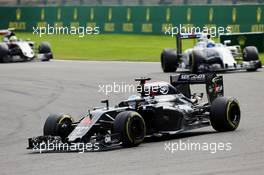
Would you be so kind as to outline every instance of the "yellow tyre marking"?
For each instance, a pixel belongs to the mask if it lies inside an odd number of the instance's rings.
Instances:
[[[140,117],[145,127],[145,123],[142,117],[135,112],[134,112],[132,113],[131,113],[126,124],[126,129],[127,135],[129,139],[132,143],[137,143],[135,141],[137,140],[133,140],[130,135],[129,131],[129,127],[130,119],[137,115]],[[144,132],[145,134],[145,130],[144,128]]]
[[[133,144],[134,142],[130,135],[129,130],[129,125],[131,116],[130,116],[127,121],[126,125],[126,129],[127,135],[129,139]]]
[[[69,118],[73,123],[73,118],[70,116],[65,114],[61,115],[64,116],[59,120],[58,124],[60,124],[64,119]]]
[[[236,105],[231,103],[233,102],[237,104],[237,105],[239,104],[235,101],[229,101],[226,113],[226,117],[228,122],[233,128],[237,128],[237,125],[234,125],[230,119],[229,112],[232,106]]]

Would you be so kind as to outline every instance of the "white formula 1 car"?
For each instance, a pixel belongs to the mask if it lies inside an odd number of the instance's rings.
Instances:
[[[230,46],[227,45],[231,42],[228,40],[223,43],[216,43],[210,39],[210,35],[206,34],[202,34],[184,35],[179,34],[176,38],[176,45],[177,49],[164,49],[161,55],[161,65],[164,72],[175,72],[177,68],[189,69],[191,73],[198,73],[209,72],[224,71],[239,70],[256,71],[257,69],[263,67],[259,59],[259,54],[257,48],[254,46],[248,46],[243,49],[242,53],[240,45]],[[188,49],[182,52],[182,39],[192,39],[194,38],[198,38],[198,40],[193,48]]]
[[[13,31],[15,29],[8,29],[6,30],[0,30],[0,35],[3,35],[3,40],[0,44],[0,63],[18,62],[25,61],[39,60],[42,61],[48,61],[53,58],[53,55],[50,46],[51,45],[47,42],[41,42],[38,48],[36,48],[34,42],[28,40],[24,41],[25,40],[18,39]]]

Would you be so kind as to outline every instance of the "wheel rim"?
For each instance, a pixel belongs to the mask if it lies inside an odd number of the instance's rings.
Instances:
[[[144,138],[144,128],[145,130],[144,124],[140,118],[133,118],[133,119],[130,124],[130,130],[129,128],[131,135],[131,137],[135,139],[135,140],[139,140]]]
[[[59,123],[58,122],[57,128],[57,132],[63,139],[67,137],[70,133],[71,132],[69,126],[72,122],[73,121],[69,118],[66,118],[63,120]]]
[[[229,123],[235,128],[238,126],[240,119],[240,110],[238,104],[236,102],[232,102],[234,103],[229,104],[228,109],[228,114],[227,118]]]

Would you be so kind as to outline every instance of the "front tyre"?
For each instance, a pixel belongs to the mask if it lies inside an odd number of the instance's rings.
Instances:
[[[175,72],[178,66],[178,60],[177,56],[176,51],[175,49],[164,49],[161,54],[161,65],[163,72]]]
[[[116,133],[120,135],[120,142],[122,142],[122,146],[125,147],[133,147],[137,146],[141,143],[142,143],[145,137],[146,133],[146,128],[144,120],[140,114],[136,112],[132,111],[125,111],[118,114],[115,119],[113,129],[114,127],[114,133]]]
[[[41,61],[48,61],[53,58],[53,55],[51,49],[50,43],[46,42],[41,42],[38,48],[39,55],[40,54],[42,54],[46,57]]]
[[[49,136],[47,135],[54,136],[59,136],[64,140],[72,130],[71,127],[71,125],[74,121],[72,117],[68,115],[64,114],[52,114],[48,116],[44,125],[43,132],[45,136]]]
[[[240,117],[241,117],[239,104],[237,100],[233,98],[219,97],[217,97],[212,103],[210,111],[210,119],[212,127],[217,131],[222,132],[227,131],[231,131],[235,130],[238,126],[240,121]]]
[[[201,63],[204,58],[204,57],[203,53],[199,50],[193,50],[191,54],[190,55],[189,61],[190,69],[190,73],[195,74],[197,74],[199,70],[199,67]]]
[[[1,62],[5,63],[10,62],[9,57],[8,59],[9,48],[7,44],[5,43],[0,43],[0,62]]]

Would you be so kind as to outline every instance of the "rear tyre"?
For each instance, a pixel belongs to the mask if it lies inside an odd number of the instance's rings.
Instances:
[[[53,58],[53,56],[51,50],[50,44],[47,42],[41,42],[39,46],[38,50],[40,54],[44,54],[45,57],[46,58],[41,61],[48,61]]]
[[[195,74],[197,74],[199,69],[199,65],[201,64],[202,60],[204,60],[204,56],[201,51],[195,50],[193,50],[191,55],[190,56],[189,62],[190,68],[190,73]]]
[[[175,72],[178,66],[178,60],[177,56],[176,51],[175,49],[164,49],[161,54],[161,66],[163,70],[163,72]]]
[[[132,111],[126,111],[119,113],[116,117],[114,123],[114,133],[116,133],[120,134],[120,141],[122,142],[122,146],[125,147],[133,147],[137,146],[141,143],[142,143],[145,137],[146,133],[146,128],[144,120],[140,114],[136,112]]]
[[[8,45],[5,43],[0,43],[0,62],[4,63],[9,62],[8,60],[10,59],[7,59],[9,50]]]
[[[259,59],[259,53],[256,47],[254,46],[248,46],[244,48],[242,58],[243,56],[243,61],[256,61],[256,63],[254,67],[255,68],[247,69],[247,71],[255,71],[259,68],[262,67],[261,63]]]
[[[240,109],[239,104],[237,100],[233,98],[219,97],[217,97],[212,103],[210,113],[210,119],[212,127],[217,131],[222,132],[228,131],[232,131],[236,129],[239,125],[240,119]]]
[[[71,127],[71,125],[73,122],[74,121],[72,117],[68,115],[62,114],[52,114],[48,116],[44,125],[43,132],[45,136],[49,136],[47,135],[54,136],[59,136],[64,140],[72,130]]]

